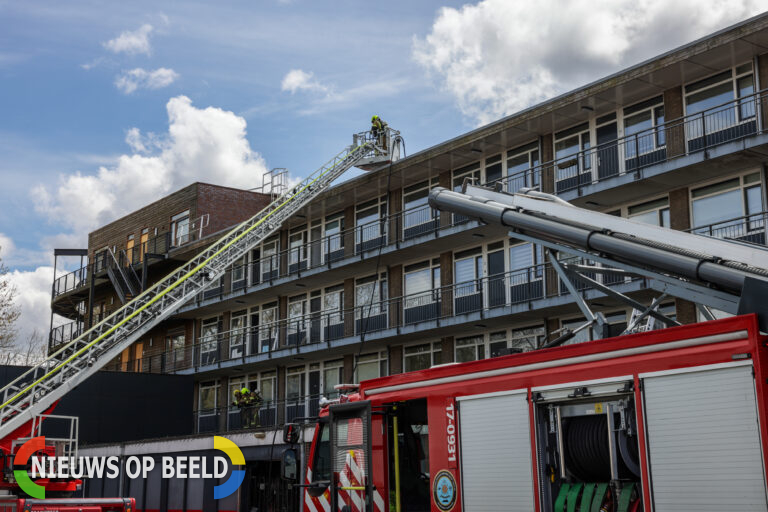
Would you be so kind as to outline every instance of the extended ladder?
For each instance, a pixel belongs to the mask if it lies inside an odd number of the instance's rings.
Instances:
[[[220,278],[227,268],[279,228],[281,224],[329,186],[333,180],[358,163],[382,152],[375,142],[365,141],[341,152],[307,178],[280,195],[255,216],[245,221],[193,259],[171,273],[105,319],[0,390],[0,438],[5,437],[40,413],[105,365],[160,322]]]

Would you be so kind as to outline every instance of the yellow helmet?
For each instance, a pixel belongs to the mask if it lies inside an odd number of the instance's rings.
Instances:
[[[371,120],[374,121],[379,118],[378,117],[377,115],[373,115]]]
[[[249,389],[247,387],[243,387],[241,390],[241,394],[246,394],[250,393]]]

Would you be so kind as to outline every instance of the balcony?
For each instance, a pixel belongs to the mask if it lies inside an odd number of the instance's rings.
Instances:
[[[534,187],[542,185],[542,177],[549,171],[554,177],[554,191],[566,199],[591,193],[594,189],[593,185],[610,181],[622,176],[630,176],[632,180],[644,178],[643,170],[661,164],[690,155],[702,154],[716,147],[732,142],[740,141],[764,133],[765,127],[761,126],[760,119],[768,98],[768,89],[678,119],[672,120],[653,128],[553,160],[497,180],[507,192],[513,193],[525,187]]]
[[[80,336],[84,331],[84,325],[82,321],[77,320],[72,322],[60,325],[55,327],[50,331],[49,336],[48,352],[51,353],[58,347]]]
[[[548,263],[531,267],[378,302],[360,305],[352,309],[329,312],[316,312],[246,328],[204,336],[196,343],[175,351],[161,354],[142,360],[140,367],[143,371],[176,372],[188,373],[257,362],[358,342],[362,339],[387,338],[406,333],[424,332],[434,329],[459,325],[485,318],[500,318],[521,312],[525,312],[554,304],[545,302],[557,299],[557,305],[571,304],[572,300],[553,268]],[[629,278],[622,275],[596,272],[588,276],[606,285],[619,288],[623,292],[637,291],[646,287],[643,278]],[[577,290],[586,293],[591,292],[595,297],[603,295],[584,283],[576,282]]]
[[[427,206],[421,206],[390,215],[382,219],[364,224],[311,241],[301,246],[265,255],[244,265],[236,264],[227,270],[223,279],[200,294],[196,303],[183,307],[182,312],[195,309],[208,302],[216,302],[234,296],[266,289],[282,283],[359,261],[376,255],[380,251],[385,253],[419,244],[464,228],[478,227],[477,223],[465,217],[444,214],[442,219],[438,212]]]
[[[685,231],[692,233],[716,238],[729,240],[761,246],[766,246],[766,229],[768,229],[768,212],[761,212],[754,214],[735,218],[711,224],[696,227]]]

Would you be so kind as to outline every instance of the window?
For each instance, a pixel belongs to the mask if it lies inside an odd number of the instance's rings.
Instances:
[[[199,390],[199,395],[198,410],[201,415],[206,415],[215,414],[217,406],[218,382],[211,382],[201,383]]]
[[[305,393],[304,387],[305,387],[305,366],[298,366],[300,367],[289,368],[287,369],[286,382],[286,398],[288,401],[301,399]]]
[[[687,135],[689,139],[701,137],[704,135],[723,130],[736,124],[748,121],[753,121],[755,117],[755,100],[751,95],[755,92],[753,75],[751,62],[685,86],[685,103],[687,115],[702,113],[702,118],[697,117],[686,123]],[[738,102],[730,103],[739,98]]]
[[[608,313],[604,315],[608,329],[607,337],[613,337],[621,335],[628,326],[627,319],[627,315],[625,311],[620,311],[618,312]]]
[[[387,357],[386,352],[380,352],[361,355],[357,360],[357,366],[355,372],[355,382],[359,382],[379,377],[386,376],[388,371],[387,366]]]
[[[139,261],[143,261],[144,256],[148,251],[149,228],[143,228],[141,231],[140,240],[140,244]]]
[[[242,357],[244,354],[244,349],[245,343],[247,318],[245,310],[232,314],[230,325],[230,358]]]
[[[218,346],[219,318],[212,318],[203,321],[201,331],[201,364],[208,364],[214,362],[217,358]]]
[[[661,198],[628,207],[628,218],[632,220],[645,223],[670,228],[670,217],[669,202],[668,198]]]
[[[260,352],[268,352],[277,348],[278,337],[277,306],[274,304],[268,304],[263,307],[261,312],[259,329],[260,333],[259,337],[260,341]]]
[[[500,154],[495,156],[489,157],[485,160],[485,165],[484,172],[485,176],[484,183],[492,183],[501,179],[502,175],[502,158]]]
[[[259,383],[259,389],[262,399],[265,403],[268,401],[275,401],[275,390],[276,374],[273,370],[268,372],[262,372],[260,376]]]
[[[127,239],[126,248],[126,255],[129,264],[135,263],[133,262],[138,260],[134,257],[135,247],[135,238],[134,234],[130,234]]]
[[[291,230],[289,237],[289,263],[291,267],[291,271],[299,270],[306,267],[307,254],[306,247],[306,227],[302,227]]]
[[[356,207],[356,244],[359,244],[358,252],[372,249],[377,247],[384,242],[383,238],[386,233],[386,204],[383,198],[367,202]]]
[[[514,350],[523,351],[523,352],[536,349],[542,345],[546,337],[546,332],[544,326],[533,326],[535,327],[530,327],[515,329],[511,330],[511,338],[510,347]]]
[[[585,153],[590,149],[591,145],[590,135],[588,123],[583,124],[555,134],[555,158],[558,163],[555,167],[556,171],[556,181],[562,181],[567,179],[576,177],[579,173],[588,173],[591,168],[591,155]]]
[[[490,334],[489,339],[489,352],[491,358],[496,357],[503,355],[508,355],[508,350],[507,333],[504,331],[498,331]]]
[[[406,266],[404,276],[405,308],[410,308],[430,304],[439,300],[440,296],[440,275],[439,260],[428,261],[423,263]]]
[[[323,298],[323,311],[326,321],[326,325],[334,325],[342,323],[344,322],[343,313],[344,302],[343,289],[343,285],[338,286],[326,289]]]
[[[344,238],[342,233],[344,228],[343,222],[344,218],[342,212],[327,217],[325,221],[325,236],[326,238],[325,251],[327,255],[344,249]]]
[[[631,158],[648,153],[665,146],[664,115],[663,96],[658,96],[624,109],[624,135],[627,139],[624,144],[625,158]]]
[[[465,251],[455,254],[454,269],[455,295],[459,297],[481,292],[481,281],[483,273],[483,261],[481,248]]]
[[[453,178],[452,185],[454,191],[461,191],[465,179],[468,178],[475,184],[479,184],[481,181],[480,163],[476,163],[453,171]]]
[[[306,323],[305,319],[306,309],[306,295],[299,295],[288,299],[288,327],[287,331],[288,337],[288,344],[303,344],[306,340]]]
[[[237,284],[241,284],[245,280],[246,276],[246,255],[234,262],[232,269],[232,285],[234,289]]]
[[[460,363],[465,362],[479,360],[484,358],[485,354],[484,337],[481,335],[459,338],[455,339],[455,361]]]
[[[343,360],[337,360],[324,363],[323,368],[323,391],[322,396],[329,398],[336,398],[339,394],[335,387],[343,382]]]
[[[274,279],[277,275],[279,267],[279,262],[278,251],[279,241],[273,238],[273,239],[264,242],[262,250],[261,266],[262,280],[269,280]]]
[[[726,236],[733,231],[732,226],[744,226],[744,221],[740,217],[757,214],[763,211],[763,196],[761,179],[758,172],[734,178],[718,183],[691,190],[692,204],[691,210],[693,227],[696,233],[708,234],[712,236]],[[756,220],[762,225],[760,219]]]
[[[171,354],[170,361],[177,363],[183,362],[185,358],[185,334],[181,332],[179,333],[169,335],[166,339],[166,345],[167,351]]]
[[[514,149],[507,152],[507,191],[513,193],[525,187],[535,187],[539,186],[539,151],[537,142],[534,142]]]
[[[171,229],[173,244],[175,246],[181,246],[189,241],[190,214],[189,210],[186,211],[173,216],[171,220]]]
[[[424,226],[436,220],[438,216],[438,212],[430,208],[428,204],[428,196],[431,186],[436,186],[438,183],[437,178],[430,181],[425,181],[408,187],[403,190],[403,228],[405,237],[414,236],[429,231],[429,227],[434,225]],[[420,226],[425,229],[419,230],[415,228]]]
[[[436,343],[428,343],[404,348],[404,371],[407,372],[427,369],[434,365],[440,364],[441,358],[441,346],[439,342]]]
[[[386,309],[385,304],[387,300],[387,275],[382,273],[378,280],[376,276],[372,276],[357,280],[355,284],[355,318],[360,318],[363,316],[371,316],[380,315],[386,313]]]
[[[509,250],[509,263],[513,282],[527,282],[534,279],[540,279],[543,274],[543,270],[542,266],[544,259],[543,250],[542,246],[530,243],[517,243],[517,240],[510,240],[511,244]]]

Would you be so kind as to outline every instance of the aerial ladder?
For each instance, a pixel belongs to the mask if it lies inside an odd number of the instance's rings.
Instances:
[[[368,171],[389,164],[399,156],[398,149],[403,140],[398,132],[389,128],[386,133],[374,135],[369,132],[355,133],[352,145],[347,147],[306,178],[281,193],[272,193],[273,200],[256,215],[237,226],[190,261],[181,266],[135,297],[122,307],[78,337],[51,354],[42,362],[0,389],[0,440],[19,437],[38,416],[51,411],[59,399],[102,368],[151,329],[218,280],[228,268],[265,239],[277,231],[284,222],[330,186],[332,182],[354,166]]]
[[[577,288],[574,281],[578,281],[632,307],[634,312],[624,333],[637,332],[659,326],[674,326],[680,323],[658,312],[658,305],[669,295],[694,302],[705,319],[714,319],[716,310],[731,314],[758,313],[761,331],[768,332],[768,316],[764,312],[764,301],[768,294],[768,248],[760,246],[687,233],[577,207],[555,196],[532,189],[523,189],[513,195],[495,187],[477,186],[466,180],[460,193],[436,186],[429,194],[430,207],[475,219],[484,223],[508,227],[512,237],[541,245],[546,249],[550,263],[586,318],[586,323],[548,343],[550,347],[565,342],[577,332],[592,325],[596,326],[594,338],[605,337],[606,323],[603,314],[594,312]],[[649,287],[661,293],[649,304],[643,304],[596,279],[596,274],[645,277]],[[583,259],[600,266],[583,265]]]

